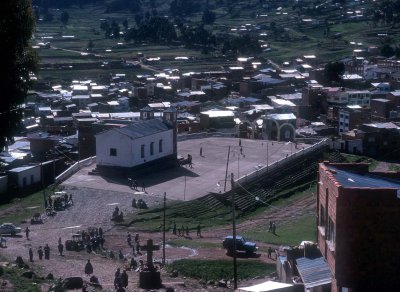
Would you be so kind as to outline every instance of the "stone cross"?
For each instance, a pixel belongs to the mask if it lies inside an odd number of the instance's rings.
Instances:
[[[147,253],[147,266],[149,269],[153,269],[153,251],[161,249],[159,245],[153,245],[153,241],[152,239],[148,239],[147,241],[147,245],[141,246],[140,245],[140,250],[142,251],[146,251]]]

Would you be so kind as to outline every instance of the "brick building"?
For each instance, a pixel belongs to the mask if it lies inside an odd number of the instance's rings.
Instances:
[[[317,202],[317,236],[318,244],[322,254],[327,261],[333,276],[331,292],[383,291],[400,291],[400,282],[397,275],[400,270],[400,250],[398,246],[400,239],[400,180],[400,173],[368,173],[368,164],[331,164],[327,162],[319,164],[319,178]]]

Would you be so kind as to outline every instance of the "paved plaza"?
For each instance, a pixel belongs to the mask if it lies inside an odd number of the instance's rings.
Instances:
[[[211,192],[222,192],[230,190],[230,173],[234,174],[235,178],[242,176],[268,164],[270,164],[302,149],[311,146],[306,144],[298,144],[296,148],[294,143],[260,140],[241,139],[241,147],[238,138],[224,138],[212,137],[214,138],[195,139],[178,142],[178,155],[186,158],[189,153],[193,158],[193,169],[187,165],[166,170],[135,178],[141,187],[143,182],[146,187],[146,194],[152,196],[160,196],[166,191],[168,199],[177,200],[191,200],[205,195]],[[95,164],[82,169],[65,181],[63,185],[121,192],[128,192],[142,194],[140,186],[138,191],[132,190],[126,177],[119,179],[105,177],[87,174],[94,169]],[[226,173],[229,145],[230,146],[228,169]],[[225,176],[228,172],[228,180],[225,187]],[[202,149],[202,155],[199,154]]]

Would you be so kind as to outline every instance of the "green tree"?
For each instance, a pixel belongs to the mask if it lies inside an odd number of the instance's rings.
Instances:
[[[205,24],[211,24],[215,22],[216,17],[215,13],[207,8],[203,11],[202,20],[202,22]]]
[[[343,73],[344,75],[345,69],[344,63],[340,62],[330,62],[326,64],[324,68],[324,75],[327,80],[331,82],[337,82],[337,83],[341,82],[342,78]]]
[[[0,1],[0,41],[1,39],[0,53],[1,63],[2,67],[0,71],[0,126],[0,148],[2,148],[10,143],[20,122],[22,115],[20,105],[24,102],[27,91],[31,84],[30,74],[36,71],[37,58],[29,43],[34,29],[35,20],[31,4],[31,0],[15,0],[11,1]]]
[[[393,56],[394,54],[395,56],[395,49],[387,43],[383,45],[380,49],[380,51],[382,55],[383,56],[388,58]]]

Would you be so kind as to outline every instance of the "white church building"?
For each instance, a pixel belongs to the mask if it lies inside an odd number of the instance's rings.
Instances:
[[[96,157],[97,169],[112,169],[133,170],[148,167],[153,167],[165,162],[176,162],[177,154],[177,149],[176,110],[173,108],[166,109],[162,114],[162,119],[155,119],[153,108],[146,107],[141,110],[141,120],[130,124],[121,128],[114,128],[100,133],[96,135]]]

